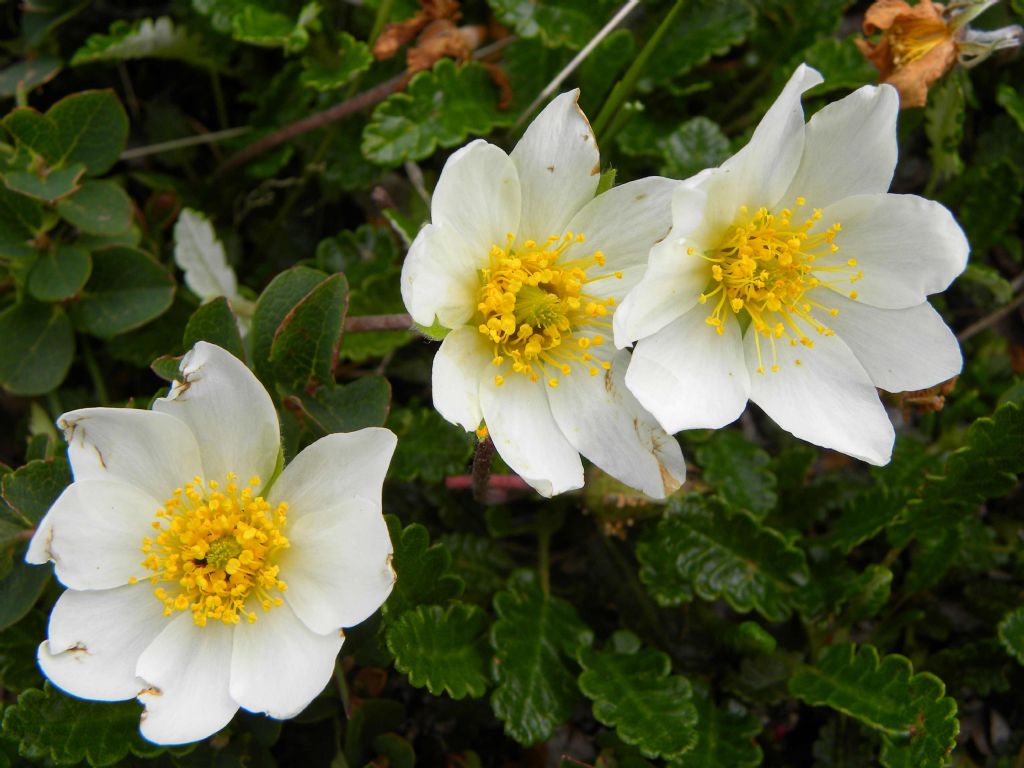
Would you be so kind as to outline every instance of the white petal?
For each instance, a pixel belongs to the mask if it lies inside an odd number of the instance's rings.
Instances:
[[[802,63],[790,78],[782,92],[762,119],[747,145],[720,167],[733,178],[728,188],[731,199],[719,203],[734,212],[744,203],[753,210],[760,206],[773,207],[788,187],[799,165],[804,145],[804,116],[800,99],[802,93],[823,81],[820,73]]]
[[[891,182],[897,159],[896,123],[900,100],[895,89],[888,85],[863,87],[846,97],[824,107],[809,120],[806,129],[803,158],[788,191],[784,194],[780,205],[792,207],[797,196],[805,196],[810,206],[823,208],[849,195],[886,192]]]
[[[518,170],[522,193],[522,210],[519,229],[520,241],[527,239],[542,241],[549,236],[562,234],[575,213],[593,198],[600,176],[599,155],[595,138],[589,123],[577,104],[579,89],[559,95],[534,119],[510,155]]]
[[[163,615],[163,604],[153,595],[152,586],[147,582],[115,589],[92,591],[65,590],[50,613],[48,637],[39,647],[38,661],[45,675],[61,689],[77,697],[103,701],[118,701],[135,697],[147,684],[136,675],[136,665],[139,657],[157,635],[167,626],[169,619]]]
[[[854,289],[859,293],[858,301],[874,306],[891,309],[902,309],[919,305],[931,294],[944,290],[965,268],[969,249],[966,237],[948,210],[938,203],[912,195],[877,194],[851,196],[823,209],[821,226],[841,223],[842,230],[834,239],[840,250],[831,258],[822,260],[815,265],[843,264],[850,258],[856,259],[864,277],[853,284],[844,282],[836,288],[845,294]]]
[[[613,315],[613,326],[616,347],[623,347],[633,341],[650,336],[677,319],[697,304],[700,295],[711,278],[710,264],[697,252],[690,254],[688,242],[684,239],[675,239],[671,236],[651,249],[648,265],[643,277],[630,291]]]
[[[77,481],[106,479],[122,481],[135,486],[161,501],[170,498],[174,490],[202,471],[199,447],[192,432],[184,422],[166,414],[130,408],[88,408],[65,413],[57,422],[64,432],[74,476]]]
[[[486,340],[476,327],[466,326],[454,330],[445,337],[433,361],[432,392],[434,406],[445,419],[470,431],[478,427],[482,417],[479,402],[479,383],[482,376],[489,375],[493,353]]]
[[[222,481],[229,472],[234,472],[243,483],[256,474],[266,482],[276,466],[280,443],[280,433],[277,414],[270,396],[252,372],[236,357],[218,346],[200,341],[186,354],[181,363],[182,382],[176,382],[167,398],[156,399],[153,410],[172,415],[185,422],[196,436],[201,452],[204,478]]]
[[[569,253],[574,254],[602,251],[606,259],[607,271],[622,270],[629,266],[644,262],[651,247],[665,238],[672,226],[672,197],[680,182],[660,177],[649,177],[612,188],[587,203],[569,222],[568,230],[574,233],[583,233],[586,239],[585,243],[573,246]]]
[[[147,707],[141,722],[142,736],[156,744],[179,744],[200,740],[215,733],[226,725],[238,709],[238,705],[229,695],[233,627],[214,620],[202,627],[196,626],[190,611],[174,617],[143,653],[138,662],[135,672],[151,687],[139,693],[138,698]]]
[[[242,621],[235,629],[231,667],[230,696],[244,709],[282,719],[296,716],[322,691],[332,677],[336,658],[343,641],[343,635],[338,630],[322,636],[313,633],[297,618],[288,604],[258,614],[258,620],[251,624]]]
[[[503,150],[482,140],[476,140],[452,155],[445,164],[432,196],[431,219],[435,226],[451,231],[462,244],[461,266],[476,271],[488,263],[491,245],[505,245],[508,233],[515,233],[519,225],[521,198],[520,182],[515,164]]]
[[[289,525],[287,532],[290,544],[280,557],[280,577],[288,585],[283,597],[304,624],[317,634],[325,635],[362,622],[381,606],[391,591],[395,577],[390,563],[393,550],[379,501],[350,496],[330,507],[304,515]]]
[[[273,507],[282,502],[288,502],[290,520],[336,506],[353,496],[379,500],[384,479],[397,442],[396,436],[389,430],[381,428],[367,428],[351,433],[337,433],[326,435],[301,451],[291,463],[287,465],[268,495],[268,501]]]
[[[738,322],[727,318],[722,336],[704,321],[710,312],[706,306],[697,306],[655,334],[640,340],[636,345],[624,381],[642,405],[650,411],[668,432],[673,433],[686,429],[723,427],[740,416],[747,403],[750,383],[744,357],[742,336]]]
[[[751,400],[759,406],[781,427],[799,438],[823,447],[842,452],[876,465],[886,464],[890,460],[894,436],[894,431],[869,376],[849,349],[838,336],[815,336],[813,349],[781,343],[777,345],[779,372],[751,373]],[[758,366],[753,333],[748,332],[745,339],[746,357],[751,371]]]
[[[56,576],[63,584],[74,589],[106,589],[126,584],[131,577],[142,579],[150,573],[141,565],[145,556],[142,550],[143,539],[153,534],[152,524],[160,503],[135,487],[110,480],[87,480],[73,483],[65,489],[41,522],[26,553],[26,560],[31,563],[54,562]]]
[[[574,448],[600,468],[627,485],[638,489],[652,498],[663,498],[679,488],[685,478],[685,464],[678,442],[664,431],[628,390],[623,381],[629,358],[629,352],[619,351],[612,356],[612,369],[591,377],[584,368],[578,367],[570,374],[561,377],[559,386],[548,393],[552,413],[558,426]]]
[[[410,247],[404,263],[401,278],[402,297],[406,307],[415,322],[428,328],[436,321],[449,328],[455,328],[467,322],[476,310],[477,294],[480,283],[477,270],[463,263],[461,256],[464,250],[461,241],[448,229],[443,230],[431,223],[421,229]]]
[[[962,371],[962,357],[957,339],[938,312],[927,302],[908,309],[898,310],[880,309],[832,295],[828,298],[839,311],[838,315],[830,320],[830,325],[850,348],[867,371],[876,386],[891,392],[925,389],[947,380]]]
[[[491,378],[485,377],[480,386],[481,408],[491,438],[499,454],[508,465],[542,495],[548,497],[583,486],[583,469],[578,453],[558,428],[551,413],[544,380],[531,382],[527,376],[511,372],[500,387]]]

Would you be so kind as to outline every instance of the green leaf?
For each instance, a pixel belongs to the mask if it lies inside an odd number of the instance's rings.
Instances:
[[[3,126],[19,145],[25,147],[35,154],[43,158],[50,167],[59,167],[62,155],[62,144],[57,127],[48,117],[29,107],[19,107],[9,113],[3,120]]]
[[[877,650],[871,645],[840,644],[826,648],[817,665],[799,668],[790,681],[790,693],[812,706],[827,706],[846,714],[885,735],[881,761],[886,766],[942,767],[954,746],[959,727],[956,717],[956,702],[945,694],[945,687],[939,679],[928,673],[914,674],[911,663],[903,656],[892,654],[880,659]]]
[[[958,70],[954,70],[950,75],[941,79],[929,89],[927,102],[925,106],[925,132],[930,144],[929,152],[935,177],[941,180],[947,180],[963,172],[963,162],[959,153],[959,147],[963,137],[963,124],[966,111],[966,77],[961,75]]]
[[[13,97],[21,90],[26,95],[37,87],[50,81],[63,69],[63,61],[58,57],[43,55],[16,63],[0,71],[0,98],[8,98]]]
[[[25,528],[33,528],[38,524],[54,502],[71,482],[72,479],[67,459],[61,456],[53,459],[39,459],[31,461],[13,472],[5,474],[0,482],[0,494],[10,509]]]
[[[689,681],[681,675],[671,675],[671,661],[665,653],[651,649],[642,649],[639,639],[630,632],[620,630],[615,633],[602,652],[586,646],[580,647],[578,659],[583,670],[578,680],[580,690],[593,701],[594,718],[610,727],[615,727],[619,736],[624,742],[638,747],[646,757],[673,758],[692,748],[697,741],[697,711],[691,699],[692,693]]]
[[[63,219],[85,233],[97,235],[113,236],[125,232],[131,225],[133,213],[132,201],[122,187],[111,181],[85,181],[74,194],[57,202],[57,210]]]
[[[102,337],[109,337],[138,327],[161,315],[172,305],[175,288],[173,277],[147,253],[134,248],[116,247],[93,252],[93,273],[80,298],[73,306],[72,310],[77,326],[87,333]]]
[[[318,28],[317,19],[321,6],[316,2],[308,2],[301,10],[297,20],[293,20],[285,14],[268,10],[254,4],[244,4],[232,20],[232,34],[236,40],[261,47],[284,48],[287,53],[299,52],[309,44],[309,28]]]
[[[350,432],[367,427],[384,426],[389,411],[391,396],[391,385],[385,377],[377,375],[368,375],[344,385],[326,384],[311,392],[305,391],[289,398],[314,425],[321,433]]]
[[[76,163],[85,164],[89,176],[101,175],[112,167],[125,147],[128,131],[128,119],[123,107],[112,90],[93,90],[70,95],[60,100],[47,111],[45,117],[55,127],[59,156],[51,165],[69,166]]]
[[[689,496],[671,502],[667,513],[652,532],[643,538],[637,548],[641,579],[664,604],[680,583],[688,583],[700,597],[710,600],[722,597],[735,609],[743,612],[756,610],[770,621],[782,621],[791,614],[790,594],[797,588],[808,583],[809,573],[803,553],[775,530],[761,525],[748,515],[741,513],[730,514],[713,498]],[[664,580],[666,562],[674,566]]]
[[[1024,131],[1024,99],[1011,84],[1003,83],[998,87],[996,100],[1007,112],[1015,121],[1021,131]]]
[[[398,518],[392,515],[385,516],[394,551],[392,564],[397,576],[395,586],[384,606],[384,615],[387,620],[392,621],[417,606],[432,604],[440,605],[460,596],[464,586],[461,578],[448,572],[452,556],[441,543],[430,544],[430,537],[426,528],[416,523],[411,524],[403,529]]]
[[[7,174],[4,178],[4,183],[10,190],[48,203],[52,203],[73,193],[79,189],[79,181],[85,170],[85,166],[81,164],[75,164],[65,168],[53,170],[41,175],[28,171],[14,171]]]
[[[499,543],[488,537],[475,535],[470,533],[450,533],[444,535],[441,540],[451,554],[452,560],[451,566],[454,573],[458,574],[465,582],[467,595],[471,595],[475,601],[489,603],[492,595],[504,586],[509,573],[515,568],[515,561]]]
[[[494,650],[492,673],[496,686],[490,701],[495,715],[503,721],[506,734],[525,746],[547,740],[556,728],[568,720],[579,697],[575,676],[565,662],[579,655],[581,647],[592,644],[592,632],[580,619],[574,607],[562,599],[545,595],[530,572],[519,572],[510,579],[509,588],[494,595],[494,609],[498,617],[491,629],[491,644]]]
[[[92,34],[73,55],[70,64],[74,66],[101,61],[120,61],[147,58],[181,60],[198,66],[213,67],[217,64],[215,58],[205,51],[201,43],[191,37],[184,26],[176,26],[170,17],[165,16],[155,19],[139,19],[133,22],[118,19],[111,24],[107,34]]]
[[[681,76],[694,67],[704,63],[712,56],[723,54],[730,48],[742,42],[754,26],[755,16],[753,9],[745,0],[690,0],[666,34],[662,44],[653,53],[648,62],[644,77],[655,83],[661,83]]]
[[[21,620],[0,633],[0,683],[6,690],[18,692],[28,688],[42,686],[44,681],[36,660],[37,649],[41,638],[47,634],[47,615],[40,610],[31,611]],[[49,569],[36,566],[37,570],[45,571]]]
[[[20,621],[37,602],[52,573],[52,567],[48,565],[30,565],[24,561],[24,546],[15,551],[13,565],[10,572],[0,581],[0,632]]]
[[[340,32],[337,36],[337,47],[328,52],[309,55],[303,59],[303,70],[300,76],[300,82],[306,87],[323,92],[335,90],[342,87],[352,80],[356,75],[369,69],[374,60],[373,56],[368,45],[346,32]]]
[[[1020,663],[1024,665],[1024,605],[1006,615],[999,624],[998,629],[999,639],[1005,649]]]
[[[465,473],[468,469],[468,463],[473,450],[474,439],[462,429],[447,422],[434,409],[422,408],[396,408],[391,411],[386,425],[398,436],[399,440],[389,473],[390,477],[400,480],[411,481],[418,478],[435,483],[440,482],[448,475]]]
[[[610,16],[615,4],[605,0],[497,0],[488,0],[490,7],[501,22],[514,28],[519,36],[525,38],[539,37],[547,47],[567,47],[575,49],[581,48],[591,39]]]
[[[270,351],[270,362],[275,371],[277,379],[286,385],[296,387],[315,383],[324,384],[334,382],[333,372],[338,353],[348,302],[348,284],[344,274],[338,273],[325,280],[294,306],[281,322],[274,336]]]
[[[513,116],[499,111],[496,104],[496,89],[486,69],[480,63],[470,62],[458,67],[449,59],[441,59],[432,70],[415,74],[405,92],[394,94],[376,107],[363,135],[362,152],[369,160],[388,167],[396,166],[407,160],[420,160],[432,154],[438,146],[448,148],[462,143],[468,135],[485,135],[499,125],[509,124]]]
[[[23,691],[15,704],[4,710],[3,732],[6,737],[19,742],[19,754],[29,758],[51,760],[58,765],[74,765],[86,759],[91,766],[110,766],[131,753],[140,757],[153,757],[164,749],[144,740],[139,732],[139,722],[143,707],[136,701],[116,702],[92,702],[66,696],[47,682],[42,690],[34,689]]]
[[[489,682],[488,667],[489,647],[486,639],[489,625],[487,614],[477,607],[456,601],[448,604],[447,608],[435,605],[418,607],[403,613],[389,625],[387,632],[387,646],[395,658],[395,667],[407,675],[415,687],[426,687],[435,697],[446,691],[454,700],[470,696],[480,699],[486,691]]]
[[[92,260],[90,254],[83,249],[73,245],[59,244],[41,253],[29,273],[27,287],[30,295],[39,301],[48,302],[66,301],[79,293],[87,282],[92,271]]]
[[[997,245],[1002,245],[1014,236],[1012,230],[1019,222],[1022,205],[1021,198],[1024,187],[1024,180],[1017,169],[1009,162],[1000,162],[992,165],[974,166],[959,179],[968,187],[958,217],[962,222],[973,252],[979,253]],[[972,263],[975,268],[981,265]]]
[[[11,258],[22,258],[34,256],[37,250],[30,241],[53,224],[47,225],[43,207],[41,202],[13,192],[0,185],[0,256]]]
[[[718,495],[732,507],[747,510],[760,520],[776,506],[776,479],[771,468],[771,459],[767,453],[749,441],[739,432],[732,430],[722,430],[713,434],[709,442],[698,447],[696,453],[697,459],[704,471],[704,480],[713,487]]]
[[[730,142],[716,123],[705,117],[696,117],[684,122],[671,132],[656,139],[656,145],[664,160],[659,171],[672,178],[684,179],[706,168],[717,167],[731,155]]]
[[[905,496],[890,489],[883,485],[874,485],[845,504],[842,513],[824,539],[824,543],[847,554],[858,545],[874,537],[896,520],[902,511],[905,504]]]
[[[731,700],[721,707],[715,705],[705,683],[694,681],[692,700],[697,712],[696,745],[681,756],[668,762],[668,768],[753,768],[761,764],[762,754],[754,738],[761,731],[761,724],[758,718],[749,712],[741,705]]]
[[[0,383],[9,393],[21,395],[36,395],[45,393],[57,387],[63,380],[71,365],[74,349],[74,335],[71,323],[61,306],[44,304],[31,300],[24,300],[0,312],[0,339],[4,340],[0,347]]]
[[[269,358],[274,338],[279,326],[292,309],[315,287],[327,278],[326,273],[306,267],[296,266],[282,272],[273,279],[260,296],[255,307],[250,335],[254,367],[259,377],[267,381],[272,377]]]
[[[186,327],[182,342],[186,348],[190,348],[201,340],[215,344],[225,349],[244,362],[246,359],[237,320],[226,297],[221,296],[202,304],[191,316]]]
[[[888,603],[891,593],[893,574],[886,566],[879,564],[871,564],[859,576],[848,583],[849,601],[843,616],[844,622],[851,626],[863,620],[878,615]]]
[[[841,39],[834,37],[821,37],[802,53],[799,59],[818,70],[824,78],[824,82],[811,89],[807,96],[820,96],[828,93],[841,92],[845,93],[876,81],[879,74],[874,66],[867,60],[854,43],[856,36],[851,36]]]

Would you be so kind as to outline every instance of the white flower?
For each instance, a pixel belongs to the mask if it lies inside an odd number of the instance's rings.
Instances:
[[[582,454],[619,480],[654,497],[664,497],[682,483],[686,469],[677,442],[657,425],[622,384],[629,353],[612,349],[610,319],[614,307],[641,272],[647,251],[669,231],[671,191],[677,182],[655,177],[628,183],[594,197],[601,174],[594,133],[576,103],[578,91],[559,95],[531,124],[511,155],[484,141],[476,140],[449,157],[432,197],[432,222],[418,233],[401,274],[403,299],[415,322],[428,327],[436,322],[449,329],[433,364],[433,403],[443,417],[472,431],[484,423],[503,460],[543,495],[553,495],[583,485]]]
[[[239,707],[283,719],[299,713],[329,682],[343,638],[340,628],[360,623],[380,606],[392,589],[391,544],[381,513],[380,491],[397,438],[384,428],[328,435],[302,451],[268,487],[259,479],[273,477],[280,449],[278,417],[268,393],[243,363],[219,347],[201,341],[181,361],[182,380],[150,410],[91,408],[67,413],[57,422],[65,431],[74,480],[44,517],[25,558],[34,564],[53,560],[57,577],[67,588],[51,611],[48,636],[38,650],[39,665],[54,684],[77,697],[108,701],[137,697],[147,706],[140,727],[145,738],[164,745],[202,739],[226,725]]]
[[[956,339],[925,297],[946,288],[965,267],[969,244],[945,207],[913,195],[887,194],[897,160],[896,121],[899,97],[891,86],[865,87],[819,111],[805,126],[799,95],[823,80],[818,72],[803,65],[798,68],[745,147],[719,168],[705,171],[680,185],[673,199],[673,232],[651,251],[648,270],[615,315],[615,343],[623,347],[638,339],[625,383],[669,432],[698,427],[721,427],[740,416],[749,398],[785,429],[802,439],[881,465],[889,460],[895,433],[874,388],[897,391],[927,388],[960,372],[962,360]]]

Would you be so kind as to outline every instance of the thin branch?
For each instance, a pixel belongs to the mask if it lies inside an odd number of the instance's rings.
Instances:
[[[523,112],[513,126],[512,131],[517,130],[541,104],[545,102],[550,96],[562,83],[621,22],[634,9],[639,5],[640,0],[629,0],[611,19],[548,84]]]
[[[413,322],[410,315],[402,313],[395,314],[372,315],[347,317],[344,324],[344,332],[393,331],[407,331],[413,329]]]
[[[1024,304],[1024,291],[1016,295],[1010,302],[975,322],[962,331],[957,338],[961,343],[993,325],[1012,312]],[[1013,283],[1024,282],[1020,278]],[[1018,288],[1021,286],[1013,286]]]
[[[150,155],[177,150],[199,145],[214,143],[243,135],[253,129],[248,126],[243,126],[168,141],[127,150],[121,153],[120,160],[127,160]]]

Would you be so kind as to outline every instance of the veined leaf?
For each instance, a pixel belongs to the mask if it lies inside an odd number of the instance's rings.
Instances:
[[[178,60],[205,67],[215,66],[217,60],[204,50],[200,42],[190,36],[184,26],[176,26],[170,17],[165,16],[154,19],[148,18],[130,22],[118,19],[112,23],[107,34],[92,34],[74,54],[70,63],[74,66],[101,61],[117,61],[147,58],[154,58]]]
[[[746,439],[739,432],[732,430],[721,430],[713,435],[710,441],[698,447],[696,453],[697,459],[703,468],[705,481],[715,488],[717,494],[731,506],[749,511],[759,520],[772,510],[777,502],[776,479],[770,468],[770,458],[767,453]]]
[[[811,705],[832,707],[881,732],[884,737],[882,764],[891,767],[940,768],[953,748],[959,727],[956,717],[956,702],[945,694],[945,685],[936,677],[928,673],[914,674],[910,661],[902,656],[894,654],[880,658],[876,649],[870,645],[862,645],[859,650],[852,643],[827,647],[816,666],[800,668],[790,679],[790,693]]]
[[[1024,664],[1024,605],[1004,616],[998,627],[998,637],[1004,648],[1022,664]]]
[[[449,572],[451,555],[441,543],[430,544],[430,535],[425,527],[416,523],[411,524],[403,529],[397,517],[387,514],[385,518],[394,550],[392,565],[397,575],[396,584],[383,609],[385,619],[390,622],[402,616],[406,612],[421,605],[443,604],[461,595],[464,585],[461,578]]]
[[[491,629],[491,644],[494,650],[492,674],[497,686],[491,696],[491,706],[496,716],[503,721],[506,734],[525,746],[548,739],[556,728],[569,719],[579,695],[575,678],[566,662],[592,642],[592,633],[581,620],[571,604],[561,599],[544,594],[531,572],[519,571],[511,577],[508,589],[497,593],[493,599],[497,618]]]
[[[580,647],[578,658],[583,670],[578,680],[580,690],[593,701],[594,716],[601,722],[616,729],[619,736],[624,742],[638,747],[645,756],[669,758],[678,756],[693,747],[697,740],[697,711],[691,700],[692,690],[686,677],[671,674],[671,661],[667,655],[657,650],[641,648],[640,640],[628,631],[617,631],[601,652],[585,645]]]
[[[396,668],[408,675],[411,683],[418,687],[426,687],[434,696],[446,691],[454,700],[470,696],[477,698],[484,696],[489,681],[488,668],[489,645],[487,641],[488,617],[480,608],[453,600],[446,608],[435,605],[418,607],[404,612],[388,626],[386,640],[389,649],[394,656]]]
[[[762,763],[762,753],[754,738],[761,730],[761,722],[741,705],[731,700],[720,706],[715,705],[705,684],[695,680],[692,700],[696,708],[698,719],[696,728],[697,740],[692,749],[668,763],[669,768],[754,768]]]

